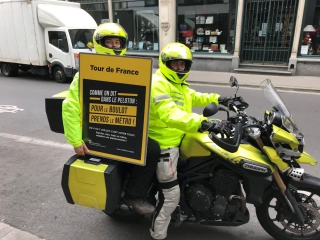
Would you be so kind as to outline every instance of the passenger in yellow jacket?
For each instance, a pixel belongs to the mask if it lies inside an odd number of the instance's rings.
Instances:
[[[148,138],[146,162],[145,166],[130,165],[130,178],[126,184],[125,193],[123,200],[125,204],[132,206],[134,210],[141,214],[153,213],[155,209],[153,205],[149,203],[145,200],[146,195],[155,172],[160,153],[159,144],[152,139]],[[69,88],[67,96],[63,103],[62,109],[64,130],[65,136],[68,142],[73,146],[76,153],[82,156],[89,152],[89,150],[82,138],[82,134],[80,114],[81,113],[79,97],[79,75],[77,72]],[[111,23],[105,23],[100,25],[95,31],[93,37],[95,51],[100,54],[119,55],[123,55],[126,53],[127,43],[127,33],[119,24]]]
[[[217,94],[200,93],[190,88],[186,80],[190,72],[192,61],[192,55],[189,49],[185,45],[178,43],[170,43],[164,47],[159,56],[159,68],[153,76],[152,80],[149,128],[149,136],[160,144],[161,154],[157,169],[157,176],[161,190],[158,204],[153,218],[151,230],[151,236],[155,239],[165,239],[167,235],[167,229],[170,222],[172,212],[174,211],[178,204],[180,199],[180,190],[177,179],[177,164],[179,156],[179,146],[183,136],[187,132],[193,133],[202,129],[203,123],[207,123],[207,118],[192,112],[192,107],[197,106],[205,106],[213,102],[218,104],[226,99]]]

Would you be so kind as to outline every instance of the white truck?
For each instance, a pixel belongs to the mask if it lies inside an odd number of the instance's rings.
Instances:
[[[17,75],[19,71],[30,71],[34,74],[43,76],[49,74],[59,83],[66,82],[68,77],[73,77],[77,70],[80,52],[92,52],[92,39],[93,33],[97,26],[95,20],[86,12],[80,8],[80,4],[76,3],[56,0],[0,0],[0,69],[3,74],[8,77]]]

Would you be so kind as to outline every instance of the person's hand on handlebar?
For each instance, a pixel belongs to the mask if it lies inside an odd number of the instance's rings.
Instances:
[[[214,122],[203,121],[199,130],[201,132],[207,131],[212,132],[216,134],[221,134],[221,137],[224,137],[225,134],[227,138],[231,136],[231,130],[229,126],[228,122],[222,122],[218,121]]]
[[[228,107],[228,105],[229,101],[233,99],[232,97],[224,97],[220,96],[218,100],[219,104],[224,105],[222,106]]]

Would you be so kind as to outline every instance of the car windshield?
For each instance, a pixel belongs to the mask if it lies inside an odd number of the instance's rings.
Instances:
[[[90,49],[92,46],[92,41],[94,30],[95,29],[70,29],[69,32],[73,48],[76,49],[85,49],[89,48],[87,43],[91,43],[89,46],[91,45]]]
[[[292,115],[285,104],[283,100],[274,87],[269,79],[267,79],[262,82],[261,81],[260,88],[261,88],[263,92],[265,97],[271,102],[272,106],[278,110],[281,113],[282,117],[282,125],[291,133],[296,136],[300,135],[300,131],[295,123]]]

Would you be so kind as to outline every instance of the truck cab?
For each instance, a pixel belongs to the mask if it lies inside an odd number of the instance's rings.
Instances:
[[[50,74],[57,82],[61,83],[65,82],[78,71],[79,57],[80,52],[94,53],[92,37],[97,24],[90,14],[80,8],[80,3],[71,2],[56,0],[34,0],[30,1],[22,0],[0,0],[0,70],[4,76],[8,77],[15,76],[21,71],[30,71],[34,74],[44,76]]]
[[[56,28],[45,28],[45,39],[46,47],[47,59],[49,63],[49,72],[54,79],[58,82],[65,82],[65,77],[72,77],[78,71],[79,63],[79,52],[94,52],[94,49],[92,47],[92,38],[94,29],[78,29]]]
[[[78,70],[79,64],[79,52],[93,52],[92,37],[97,25],[92,17],[81,9],[73,8],[65,10],[66,9],[59,6],[51,6],[42,4],[38,6],[38,14],[39,22],[44,29],[44,36],[47,61],[49,62],[49,72],[54,79],[58,82],[65,82],[67,77],[73,77]],[[69,17],[71,16],[77,16],[75,17]]]

